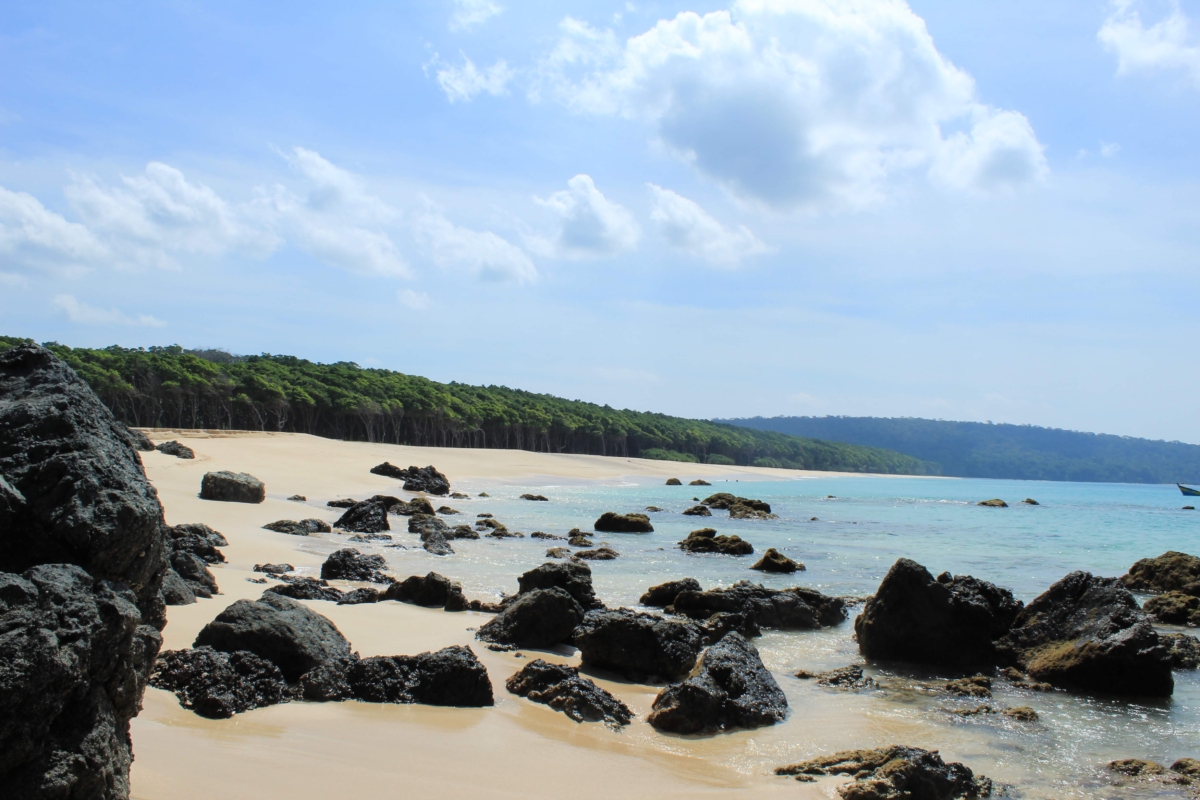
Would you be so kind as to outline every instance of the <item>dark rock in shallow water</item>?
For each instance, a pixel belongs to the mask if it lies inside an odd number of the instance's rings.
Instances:
[[[588,612],[576,631],[574,642],[580,653],[582,666],[612,671],[632,680],[662,678],[676,678],[687,673],[693,667],[702,646],[701,636],[695,625],[626,609]]]
[[[408,502],[400,501],[396,498],[388,498],[384,496],[375,496],[373,500],[382,500],[389,513],[405,516],[411,516],[417,514],[421,514],[433,516],[436,512],[429,500],[423,497],[417,497]],[[458,513],[451,508],[449,513]]]
[[[750,519],[757,520],[778,519],[777,515],[773,514],[768,511],[763,511],[744,504],[739,503],[729,507],[729,515],[730,519]]]
[[[655,699],[648,721],[656,729],[672,733],[689,734],[707,733],[737,728],[754,728],[777,723],[786,717],[788,705],[784,694],[769,671],[763,665],[756,649],[739,634],[733,631],[704,653],[696,673],[681,683],[667,687]]]
[[[719,641],[730,631],[736,631],[748,639],[761,636],[761,632],[754,617],[739,613],[719,612],[706,619],[700,627],[700,631],[703,643],[707,646]]]
[[[956,665],[989,664],[996,662],[995,642],[1008,631],[1023,605],[1007,590],[969,576],[952,576],[945,572],[936,579],[922,566],[911,560],[901,558],[893,565],[855,623],[860,652],[868,658],[901,660],[922,663]]]
[[[470,495],[460,492],[453,492],[448,496],[453,499],[470,499]]]
[[[174,456],[181,459],[190,460],[195,458],[194,451],[190,448],[177,441],[172,440],[160,443],[154,449],[167,455]]]
[[[779,573],[792,573],[806,570],[804,564],[796,562],[780,553],[774,548],[769,548],[764,554],[760,560],[749,568],[756,570]]]
[[[355,548],[345,548],[332,553],[321,566],[321,579],[360,581],[379,583],[389,583],[394,579],[383,572],[388,569],[385,559],[379,555],[363,555]]]
[[[689,482],[688,486],[710,486],[710,483],[702,479],[696,479]]]
[[[1143,610],[1151,615],[1160,622],[1167,624],[1200,626],[1200,597],[1186,594],[1176,591],[1171,591],[1148,599],[1143,606]]]
[[[753,554],[753,546],[748,542],[735,535],[731,536],[718,535],[716,530],[711,528],[705,528],[690,532],[686,539],[678,543],[680,548],[686,553],[711,553],[738,556]]]
[[[494,644],[543,649],[570,642],[576,627],[584,618],[584,610],[568,592],[558,587],[524,592],[494,618],[478,629],[477,638]]]
[[[1169,551],[1158,557],[1143,559],[1135,563],[1121,580],[1122,584],[1130,590],[1144,592],[1164,592],[1175,591],[1194,596],[1200,596],[1200,557],[1176,551]]]
[[[596,531],[622,533],[644,533],[653,532],[654,528],[645,514],[634,513],[626,514],[618,514],[614,512],[604,512],[596,521],[593,526]]]
[[[443,515],[459,515],[461,512],[451,507],[443,505],[437,509],[437,513]]]
[[[353,505],[335,522],[333,527],[357,533],[378,533],[390,530],[390,525],[387,518],[387,507],[383,502],[368,500]]]
[[[129,440],[136,450],[147,452],[156,450],[155,446],[146,433],[138,429],[126,427],[125,430]]]
[[[265,591],[298,600],[316,600],[340,603],[345,598],[343,592],[329,585],[327,581],[309,577],[289,578],[285,583],[270,587]]]
[[[561,536],[540,531],[535,531],[530,534],[530,538],[545,540],[564,540],[566,537]]]
[[[391,703],[417,703],[440,706],[477,707],[491,706],[494,702],[492,688],[486,669],[469,647],[453,646],[434,652],[421,653],[415,656],[380,656],[361,659],[350,664],[346,677],[351,697],[366,702]]]
[[[703,505],[713,508],[728,510],[737,505],[745,506],[749,509],[767,514],[771,514],[771,506],[764,501],[737,496],[727,492],[718,492],[701,501]]]
[[[776,769],[776,774],[796,776],[798,780],[811,780],[813,776],[852,775],[855,781],[838,789],[838,794],[845,800],[967,800],[992,796],[992,781],[983,777],[976,778],[973,772],[961,763],[945,763],[937,752],[917,748],[895,745],[881,749],[845,751]]]
[[[255,477],[246,473],[235,473],[228,471],[217,471],[219,472],[206,473],[202,480],[200,495],[201,499],[216,501],[248,503],[255,504],[263,502],[265,498],[265,485]]]
[[[661,608],[672,605],[679,593],[686,591],[703,592],[702,587],[696,579],[691,577],[667,582],[649,588],[641,597],[639,601],[642,605]]]
[[[331,526],[323,520],[312,518],[299,521],[281,520],[263,525],[264,529],[296,536],[308,536],[316,533],[331,532]]]
[[[670,486],[681,486],[682,482],[677,478],[670,478],[666,481],[665,485]]]
[[[443,535],[448,540],[462,539],[467,540],[478,540],[480,536],[479,532],[464,524],[454,526],[445,531]]]
[[[244,711],[285,702],[291,698],[289,688],[280,671],[274,664],[248,651],[228,653],[203,647],[194,649],[162,652],[158,658],[148,685],[175,693],[183,707],[207,718],[224,719]]]
[[[1004,500],[998,499],[992,499],[977,503],[978,506],[986,507],[1007,508],[1008,504]]]
[[[795,677],[803,679],[815,679],[818,685],[845,691],[852,691],[875,687],[875,681],[869,677],[864,677],[864,669],[856,664],[820,673],[812,673],[805,671],[796,672]]]
[[[572,558],[573,553],[568,547],[552,547],[547,550],[545,555],[547,558],[562,559]]]
[[[306,672],[322,663],[347,658],[350,654],[350,644],[331,621],[294,600],[268,591],[257,601],[240,600],[229,606],[201,630],[194,643],[195,647],[207,646],[227,652],[246,650],[270,661],[280,668],[286,680],[293,682]]]
[[[295,568],[289,564],[284,563],[280,564],[258,564],[253,567],[253,571],[273,575],[282,575],[288,573],[294,572]]]
[[[433,515],[419,514],[414,514],[409,517],[408,524],[408,530],[410,533],[419,534],[423,540],[436,533],[444,536],[451,528],[442,520]]]
[[[619,553],[613,549],[608,547],[602,547],[592,550],[582,550],[574,553],[574,557],[581,559],[595,561],[600,561],[613,560],[619,557]]]
[[[434,555],[441,556],[445,556],[454,554],[454,550],[447,540],[445,535],[439,531],[427,536],[422,536],[423,542],[423,549]]]
[[[383,600],[394,600],[426,607],[441,607],[448,611],[466,611],[467,603],[460,584],[452,581],[433,571],[424,576],[412,576],[389,586],[383,595]]]
[[[391,542],[393,538],[391,534],[354,534],[349,537],[347,541],[351,543],[355,543],[370,544],[376,542]]]
[[[992,681],[990,677],[982,675],[950,680],[945,684],[945,689],[950,693],[958,696],[988,698],[992,697]]]
[[[404,481],[403,490],[413,492],[423,492],[434,495],[442,496],[449,494],[450,484],[447,478],[432,466],[421,468],[412,466],[407,469],[397,469],[386,462],[371,470],[373,473],[386,475]],[[389,470],[386,474],[376,471],[385,468]]]
[[[542,495],[530,494],[526,493],[521,495],[520,498],[526,500],[531,501],[535,501],[548,502],[548,498]]]
[[[813,629],[838,624],[846,619],[845,601],[841,598],[826,596],[815,590],[799,587],[775,590],[745,581],[740,581],[727,588],[702,591],[685,590],[679,593],[672,606],[675,612],[697,619],[706,619],[716,612],[741,613],[754,620],[758,626],[785,629]]]
[[[1070,686],[1122,695],[1171,696],[1174,686],[1169,652],[1159,639],[1148,617],[1117,578],[1100,578],[1084,572],[1073,572],[1055,584],[1028,605],[1017,617],[1010,631],[997,645],[1001,657],[1019,666],[1035,678],[1060,686]]]
[[[712,516],[711,510],[707,507],[703,505],[697,505],[687,509],[682,512],[683,515],[694,516],[706,516],[704,517]]]
[[[306,496],[295,494],[286,498],[290,501],[299,502],[306,502],[307,500]]]
[[[576,668],[553,664],[537,658],[509,678],[505,685],[509,692],[549,706],[564,713],[577,722],[604,722],[613,728],[628,724],[632,719],[632,713],[626,705],[590,680],[580,677]]]
[[[603,603],[596,597],[593,589],[591,569],[585,564],[578,562],[548,562],[521,575],[518,579],[519,593],[523,594],[537,589],[560,588],[572,596],[585,611],[603,608]]]
[[[1177,634],[1160,634],[1160,640],[1168,649],[1174,669],[1185,669],[1190,670],[1200,668],[1200,641],[1194,636],[1181,633]]]

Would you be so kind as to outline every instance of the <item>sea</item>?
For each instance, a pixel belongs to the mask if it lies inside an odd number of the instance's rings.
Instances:
[[[471,498],[446,501],[463,513],[447,522],[473,522],[477,514],[488,513],[527,538],[452,542],[457,554],[442,559],[415,548],[379,548],[399,576],[435,570],[461,582],[469,597],[494,598],[517,591],[516,575],[547,560],[546,549],[566,543],[528,538],[534,530],[565,536],[573,527],[586,531],[603,511],[642,512],[650,505],[664,510],[650,513],[653,534],[595,534],[593,540],[619,551],[617,560],[591,563],[596,593],[610,606],[637,606],[639,597],[651,584],[691,576],[708,589],[749,580],[771,587],[808,586],[831,595],[870,595],[896,559],[907,556],[936,573],[968,574],[1008,588],[1026,603],[1073,570],[1118,577],[1139,559],[1174,550],[1200,554],[1200,512],[1182,509],[1192,503],[1175,486],[858,476],[805,477],[788,480],[711,480],[712,486],[690,486],[682,471],[683,486],[664,486],[661,479],[632,478],[603,484],[534,477],[515,483],[473,481],[454,486]],[[790,717],[779,726],[700,739],[656,736],[645,730],[646,745],[716,761],[742,773],[770,775],[776,766],[844,749],[904,744],[934,749],[992,779],[1006,796],[1037,798],[1187,797],[1182,788],[1121,785],[1104,766],[1113,759],[1138,758],[1169,764],[1182,757],[1200,758],[1200,673],[1176,670],[1174,696],[1165,700],[1120,698],[1067,691],[1032,692],[995,679],[992,700],[950,697],[940,687],[962,672],[864,664],[853,638],[855,607],[846,623],[819,631],[768,631],[754,643],[790,700]],[[769,502],[778,520],[730,520],[723,510],[706,519],[679,513],[714,492],[728,492]],[[704,526],[751,541],[754,556],[688,555],[677,547],[690,531]],[[883,687],[852,692],[824,688],[793,676],[798,670],[821,671],[858,663]],[[791,576],[749,570],[761,552],[772,546],[806,567]],[[998,713],[958,714],[986,703],[997,709],[1029,705],[1038,713],[1038,722],[1020,722]],[[1005,499],[1008,508],[981,507],[979,501]],[[522,493],[545,494],[547,503],[520,499]],[[1162,625],[1163,632],[1187,631]]]

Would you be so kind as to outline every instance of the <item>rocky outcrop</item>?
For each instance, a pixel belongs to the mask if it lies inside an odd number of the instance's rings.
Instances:
[[[359,533],[378,533],[390,530],[388,519],[387,505],[381,501],[373,499],[356,503],[348,508],[334,524],[333,528]]]
[[[596,561],[602,561],[613,560],[619,557],[619,553],[613,549],[608,547],[602,547],[592,550],[581,550],[574,553],[574,557],[585,560]]]
[[[478,629],[477,638],[498,645],[509,645],[514,647],[543,649],[570,642],[575,629],[584,617],[584,609],[568,592],[558,587],[524,592],[490,621]]]
[[[583,667],[607,670],[636,681],[676,678],[687,673],[693,667],[702,646],[701,636],[694,625],[626,609],[588,612],[575,632],[574,642],[580,653]]]
[[[539,531],[535,531],[530,534],[530,538],[544,540],[564,540],[566,537],[545,532]]]
[[[1197,637],[1180,633],[1175,634],[1160,634],[1160,640],[1169,652],[1173,668],[1192,670],[1200,668],[1200,641]]]
[[[945,572],[936,579],[922,566],[903,557],[892,566],[873,597],[867,601],[855,624],[860,652],[867,658],[951,665],[991,664],[997,661],[995,642],[1007,633],[1022,607],[1010,591],[969,576],[952,576]]]
[[[740,634],[732,631],[705,652],[695,673],[681,683],[669,686],[656,697],[648,721],[655,729],[678,734],[699,734],[739,728],[755,728],[780,722],[786,717],[788,704],[785,696],[772,675],[763,664],[757,650]]]
[[[189,460],[195,458],[195,454],[193,450],[180,442],[173,440],[160,443],[154,449],[167,455],[174,456],[181,459]]]
[[[391,583],[394,579],[384,573],[387,568],[385,559],[379,555],[365,555],[353,548],[345,548],[332,553],[321,566],[321,579],[330,580],[362,581],[376,583]]]
[[[265,500],[265,485],[255,477],[246,473],[236,473],[228,471],[219,471],[205,474],[202,480],[200,498],[206,500],[257,504]]]
[[[638,513],[620,514],[613,512],[604,512],[596,521],[593,526],[596,531],[619,533],[644,533],[653,532],[654,529],[646,515]]]
[[[806,568],[804,564],[795,561],[785,556],[774,548],[769,548],[763,555],[761,559],[749,568],[754,570],[777,573],[793,573],[797,571],[804,571]]]
[[[342,498],[328,501],[325,506],[332,508],[344,509],[351,508],[360,501],[349,498]]]
[[[420,514],[414,514],[409,517],[408,524],[408,532],[420,535],[423,541],[431,535],[441,535],[444,539],[451,528],[444,521],[432,515]]]
[[[569,532],[568,539],[568,544],[573,547],[584,547],[589,548],[594,546],[593,541],[577,529],[573,529]]]
[[[684,591],[703,592],[702,587],[696,579],[690,577],[682,579],[670,581],[650,587],[638,600],[641,605],[661,608],[672,605],[679,594]]]
[[[712,615],[699,626],[702,642],[707,646],[719,641],[729,632],[736,631],[748,639],[761,636],[761,631],[755,618],[739,613],[719,612]]]
[[[135,715],[161,639],[158,633],[166,622],[161,588],[170,549],[165,537],[162,508],[142,469],[140,457],[129,433],[68,366],[41,346],[20,344],[0,354],[0,582],[0,748],[0,785],[9,796],[34,798],[83,797],[110,800],[128,797],[129,719]]]
[[[287,702],[293,694],[279,669],[271,662],[247,651],[228,653],[205,647],[192,649],[162,652],[158,658],[148,685],[175,693],[182,706],[204,717],[222,719],[256,708]]]
[[[1158,557],[1139,560],[1134,564],[1126,575],[1121,577],[1122,585],[1133,591],[1158,593],[1174,591],[1193,596],[1200,597],[1200,557],[1176,551],[1169,551]]]
[[[1170,591],[1151,598],[1144,603],[1143,609],[1160,622],[1167,624],[1200,626],[1200,597],[1195,596],[1176,591]]]
[[[681,486],[682,482],[677,478],[670,478],[666,481],[665,485],[670,486]]]
[[[686,539],[678,543],[680,549],[687,553],[713,553],[725,555],[739,556],[753,554],[753,546],[738,536],[718,535],[716,530],[711,528],[705,528],[690,532]]]
[[[445,535],[440,532],[436,532],[430,535],[422,537],[422,548],[433,555],[440,556],[444,556],[453,555],[455,551],[448,541]]]
[[[460,539],[471,540],[478,540],[480,536],[479,532],[464,524],[462,525],[456,525],[444,532],[444,537],[448,540]]]
[[[776,769],[776,775],[795,776],[798,780],[811,781],[817,776],[844,775],[854,776],[854,782],[838,788],[838,794],[845,800],[967,800],[992,796],[992,781],[981,776],[977,778],[969,768],[958,762],[945,763],[937,751],[894,745],[886,748],[844,751]]]
[[[1000,657],[1022,668],[1036,679],[1058,685],[1135,696],[1170,696],[1173,691],[1170,654],[1160,641],[1148,617],[1138,606],[1130,592],[1115,578],[1100,578],[1085,572],[1073,572],[1053,585],[1021,611],[1007,635],[996,644]]]
[[[268,523],[262,526],[266,530],[297,536],[307,536],[319,533],[332,531],[331,525],[323,520],[311,518],[299,521],[284,520]]]
[[[763,511],[753,507],[739,503],[729,507],[729,515],[730,519],[762,520],[772,519],[777,519],[778,516],[767,511]]]
[[[422,497],[417,497],[407,502],[399,501],[394,498],[386,498],[382,496],[375,496],[376,500],[385,499],[394,500],[395,502],[384,502],[389,513],[405,516],[410,516],[419,514],[432,516],[436,513],[429,499]],[[459,512],[449,508],[449,513],[454,514]],[[441,509],[448,509],[444,505]]]
[[[467,610],[467,602],[460,585],[435,572],[431,572],[424,576],[411,576],[403,581],[392,583],[381,598],[385,600],[394,600],[426,607],[439,607],[452,612]]]
[[[712,516],[712,512],[707,506],[701,505],[697,505],[688,508],[681,512],[683,515],[692,516],[702,516],[707,517]]]
[[[752,510],[761,512],[765,514],[770,514],[772,510],[770,505],[764,501],[737,496],[727,492],[721,492],[712,495],[700,502],[710,508],[729,510],[736,506],[743,506]]]
[[[536,659],[506,680],[506,687],[509,692],[549,706],[564,713],[577,722],[604,722],[611,727],[619,727],[629,723],[633,716],[629,708],[622,702],[590,680],[580,677],[576,668],[549,663],[541,659]]]
[[[529,501],[548,502],[548,498],[542,495],[526,493],[521,495],[520,498]]]
[[[727,588],[704,591],[683,591],[678,594],[670,610],[697,619],[706,619],[719,612],[741,613],[760,627],[786,629],[815,629],[838,624],[847,618],[845,602],[842,598],[826,596],[815,590],[800,587],[778,590],[774,590],[746,581],[740,581]]]
[[[523,594],[539,589],[560,588],[573,597],[585,611],[604,608],[603,603],[596,597],[592,584],[592,574],[589,565],[577,562],[548,562],[523,574],[518,578],[519,594]]]

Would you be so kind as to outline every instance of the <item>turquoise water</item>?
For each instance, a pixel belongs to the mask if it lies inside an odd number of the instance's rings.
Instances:
[[[1200,554],[1200,513],[1180,510],[1187,502],[1173,486],[856,477],[833,477],[779,481],[714,481],[712,487],[666,487],[658,481],[632,480],[605,485],[529,481],[521,485],[479,481],[455,486],[473,499],[451,501],[467,523],[479,512],[490,512],[512,530],[565,534],[571,527],[586,530],[603,511],[638,512],[653,504],[665,512],[649,514],[656,530],[651,535],[595,534],[595,544],[607,543],[622,554],[616,561],[591,563],[597,592],[608,605],[633,605],[648,586],[669,579],[693,575],[708,589],[748,578],[775,587],[807,584],[828,594],[869,595],[897,557],[911,557],[931,570],[973,575],[1009,588],[1026,602],[1073,569],[1113,576],[1123,574],[1136,560],[1172,549]],[[1170,763],[1179,757],[1200,757],[1200,675],[1177,671],[1175,697],[1161,702],[1138,702],[1061,692],[1034,694],[997,681],[993,703],[999,706],[1033,705],[1042,718],[1038,724],[1017,723],[994,714],[961,719],[948,711],[980,702],[950,698],[930,687],[953,673],[868,671],[891,682],[891,689],[850,694],[833,692],[789,676],[798,669],[826,669],[860,661],[849,623],[820,632],[770,632],[755,643],[788,695],[793,711],[788,721],[774,728],[729,736],[729,747],[706,754],[744,772],[769,774],[771,767],[832,750],[900,742],[937,749],[1010,786],[1015,797],[1147,797],[1154,793],[1110,786],[1102,768],[1109,759],[1135,757]],[[516,574],[545,561],[546,548],[563,543],[529,539],[455,541],[456,555],[439,559],[411,546],[416,537],[396,533],[410,549],[381,549],[399,576],[436,570],[462,582],[469,596],[493,596],[516,590]],[[689,556],[675,546],[691,530],[707,526],[748,539],[759,553],[773,546],[808,567],[794,576],[762,574],[747,569],[756,557]],[[717,510],[711,518],[684,517],[678,512],[717,490],[768,500],[779,520],[738,521]],[[979,508],[978,501],[998,497],[1009,502],[1008,509]],[[549,496],[547,504],[517,499],[526,490]],[[1021,505],[1030,496],[1042,505]]]

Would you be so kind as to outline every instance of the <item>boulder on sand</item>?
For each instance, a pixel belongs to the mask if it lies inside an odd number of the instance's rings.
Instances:
[[[705,652],[695,673],[681,683],[668,686],[655,698],[648,722],[658,730],[680,734],[699,734],[739,728],[755,728],[780,722],[786,717],[788,706],[787,699],[770,672],[763,664],[757,650],[740,634],[732,631]]]
[[[1060,686],[1074,687],[1122,695],[1166,697],[1174,692],[1170,653],[1160,640],[1148,617],[1117,578],[1102,578],[1078,570],[1066,576],[1029,604],[1017,617],[1010,631],[996,645],[1001,657],[1023,669],[1036,679]]]
[[[449,494],[450,488],[450,483],[446,476],[432,466],[427,466],[423,468],[413,466],[408,469],[404,479],[403,490],[411,492],[423,492],[434,495],[441,496]]]
[[[518,579],[519,593],[523,594],[537,589],[558,588],[562,589],[572,596],[585,611],[603,608],[604,604],[595,595],[592,583],[592,574],[589,565],[573,562],[547,562],[521,575]]]
[[[175,693],[183,707],[201,716],[216,719],[225,719],[242,712],[287,701],[292,694],[279,669],[271,662],[247,651],[228,653],[205,647],[164,652],[159,655],[148,685]]]
[[[854,782],[838,788],[839,795],[846,800],[898,800],[905,797],[911,800],[969,800],[992,796],[992,781],[982,776],[977,778],[969,768],[958,762],[945,763],[937,752],[919,748],[894,745],[873,750],[858,750],[844,751],[776,769],[776,775],[794,776],[799,780],[812,781],[816,776],[835,775],[849,775],[854,777]]]
[[[323,520],[311,518],[299,521],[289,520],[280,520],[262,525],[263,529],[295,536],[308,536],[316,533],[331,532],[331,526]]]
[[[345,548],[332,553],[322,565],[320,573],[323,580],[338,580],[361,581],[377,583],[389,583],[395,580],[383,572],[388,569],[385,559],[379,555],[365,555],[353,548]]]
[[[190,448],[175,440],[159,443],[154,449],[167,455],[174,456],[181,459],[190,460],[195,458],[194,451]]]
[[[677,678],[691,670],[703,645],[700,635],[695,626],[689,623],[625,609],[588,612],[575,632],[574,644],[579,650],[583,667],[612,671],[634,681]]]
[[[493,691],[486,669],[469,647],[451,646],[435,652],[422,653],[415,656],[378,656],[351,661],[345,677],[350,697],[366,702],[387,703],[416,703],[439,706],[484,707],[494,705]]]
[[[826,596],[815,590],[799,587],[775,590],[745,581],[740,581],[729,587],[704,591],[685,590],[679,593],[670,609],[695,619],[704,620],[719,612],[742,614],[758,626],[782,629],[814,629],[839,624],[847,618],[845,601],[841,598]]]
[[[748,542],[735,535],[730,536],[718,535],[716,530],[711,528],[705,528],[690,532],[686,539],[678,543],[680,549],[687,553],[712,553],[736,556],[748,555],[753,553],[753,546]]]
[[[576,600],[561,588],[534,589],[520,595],[494,618],[479,629],[476,635],[481,640],[500,645],[543,649],[570,642],[575,629],[584,616],[584,610]]]
[[[1176,551],[1169,551],[1158,557],[1142,559],[1135,563],[1121,580],[1122,584],[1132,591],[1157,593],[1162,592],[1175,591],[1194,596],[1200,597],[1200,557]]]
[[[774,548],[769,548],[764,554],[760,560],[749,568],[756,570],[779,573],[792,573],[806,570],[805,565],[788,558]]]
[[[650,587],[638,600],[641,605],[661,608],[672,605],[679,594],[684,591],[703,592],[702,588],[696,578],[687,578],[670,581]]]
[[[448,611],[466,611],[467,603],[460,584],[452,581],[434,571],[424,576],[411,576],[402,581],[394,583],[384,592],[382,600],[394,600],[426,607],[440,607]]]
[[[936,579],[922,565],[902,557],[890,569],[873,597],[867,601],[854,625],[860,651],[866,658],[961,666],[996,663],[995,642],[1007,633],[1023,606],[1008,590],[969,576],[952,576],[945,572]]]
[[[399,467],[393,465],[386,461],[370,469],[370,473],[399,480],[404,480],[407,476],[407,471]]]
[[[653,532],[654,529],[646,515],[638,513],[620,514],[613,512],[604,512],[596,521],[593,526],[596,531],[619,533],[644,533]]]
[[[343,530],[359,533],[378,533],[390,530],[390,525],[387,516],[387,505],[383,502],[373,498],[355,504],[348,508],[338,520],[334,523],[333,527]]]
[[[265,485],[255,477],[246,473],[235,473],[228,471],[205,473],[202,480],[200,498],[206,500],[258,504],[265,500]]]
[[[595,722],[602,721],[614,728],[628,724],[633,716],[629,708],[622,702],[587,678],[580,677],[576,668],[563,665],[551,664],[541,659],[536,659],[506,680],[506,687],[509,692],[549,706],[564,713],[577,722]]]

